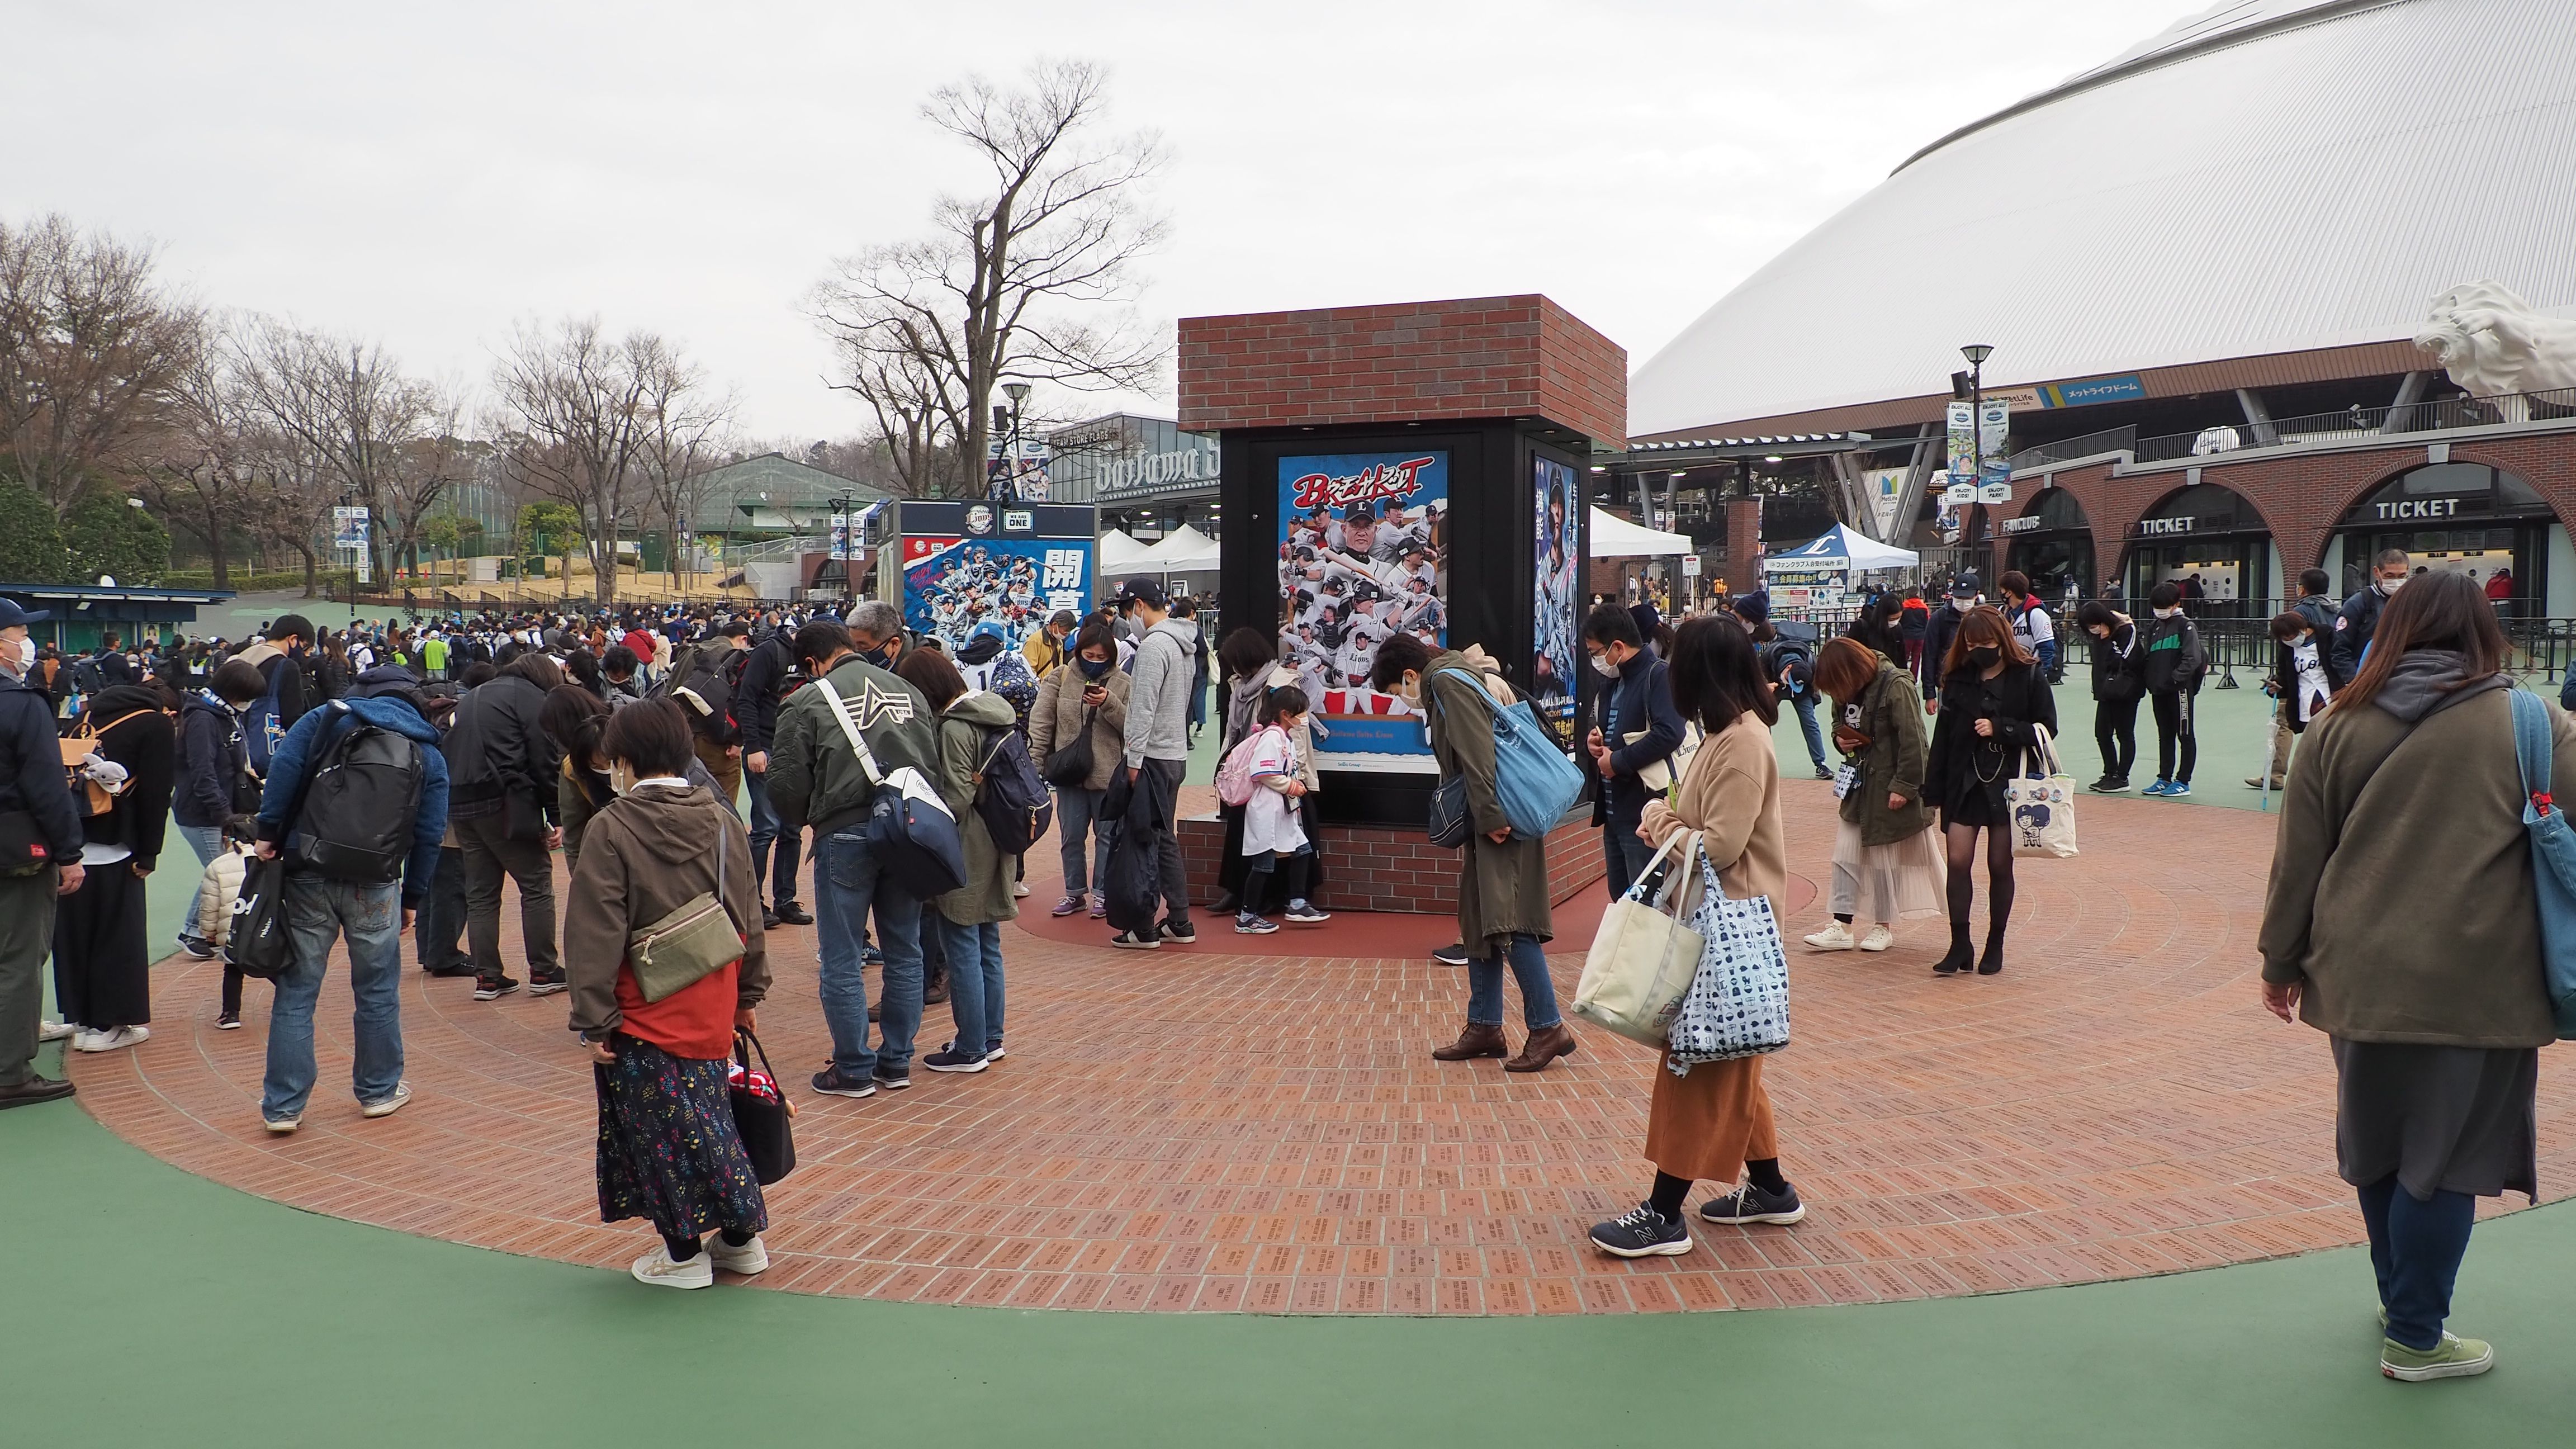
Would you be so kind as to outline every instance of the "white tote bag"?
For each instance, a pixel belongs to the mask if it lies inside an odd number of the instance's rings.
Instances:
[[[2006,782],[2005,798],[2015,856],[2069,858],[2078,854],[2074,812],[2075,780],[2064,772],[2046,726],[2034,725],[2037,743],[2023,754],[2024,771]]]
[[[1687,887],[1693,882],[1700,853],[1700,833],[1688,830],[1667,841],[1641,870],[1637,882],[1606,910],[1589,952],[1570,1009],[1574,1015],[1623,1036],[1653,1046],[1665,1045],[1671,1022],[1690,989],[1703,952],[1702,936],[1673,914]],[[1654,902],[1645,899],[1646,886],[1685,834],[1690,842]]]

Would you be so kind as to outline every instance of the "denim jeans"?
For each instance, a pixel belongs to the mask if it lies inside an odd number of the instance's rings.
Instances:
[[[1655,854],[1655,849],[1637,836],[1634,827],[1625,827],[1614,821],[1604,826],[1604,846],[1607,894],[1615,901],[1626,893]]]
[[[1060,787],[1056,791],[1057,807],[1056,828],[1059,835],[1065,894],[1069,896],[1085,894],[1090,882],[1097,880],[1105,886],[1105,870],[1116,822],[1100,814],[1107,791]]]
[[[864,1080],[874,1075],[907,1075],[923,1008],[922,905],[874,859],[864,819],[817,841],[819,995],[833,1043],[833,1063],[845,1079]],[[876,1049],[869,1048],[866,992],[861,969],[866,927],[872,912],[883,956],[881,1039]]]
[[[743,778],[749,805],[749,845],[755,879],[767,881],[767,897],[774,909],[798,901],[797,877],[801,855],[801,831],[786,828],[770,804],[765,773],[745,770]],[[776,862],[774,880],[770,879],[773,843]]]
[[[1003,1045],[1004,974],[999,923],[958,925],[933,910],[929,914],[945,948],[956,1049],[967,1052],[988,1052]]]
[[[1503,992],[1504,954],[1508,955],[1511,971],[1518,983],[1523,1002],[1525,1026],[1533,1030],[1557,1025],[1561,1021],[1543,951],[1535,936],[1517,932],[1510,937],[1508,951],[1468,962],[1470,997],[1468,1017],[1470,1024],[1501,1026],[1504,1020]]]
[[[2388,1312],[2387,1338],[2409,1347],[2427,1351],[2439,1344],[2458,1271],[2474,1223],[2475,1197],[2460,1192],[2436,1191],[2429,1202],[2418,1202],[2398,1184],[2395,1173],[2358,1190],[2382,1304]]]
[[[433,880],[417,915],[415,926],[415,950],[421,970],[434,971],[472,965],[470,958],[460,946],[467,924],[464,852],[461,847],[442,847]]]
[[[334,939],[346,934],[353,998],[354,1094],[362,1105],[390,1098],[400,1081],[405,1060],[399,1020],[401,885],[360,885],[303,873],[289,873],[284,897],[294,960],[276,981],[263,1085],[262,1116],[270,1122],[300,1116],[307,1106],[316,1077],[313,1018]]]
[[[180,934],[185,939],[205,940],[199,931],[203,899],[203,868],[210,865],[225,850],[225,833],[222,826],[194,826],[174,823],[172,823],[194,852],[201,868],[198,888],[192,895],[188,912],[183,921]]]
[[[1808,687],[1793,695],[1790,702],[1797,714],[1811,762],[1820,770],[1828,767],[1824,741],[1817,717],[1814,690]]]

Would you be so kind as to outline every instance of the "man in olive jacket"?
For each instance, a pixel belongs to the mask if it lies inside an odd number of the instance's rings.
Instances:
[[[813,827],[817,865],[819,993],[833,1043],[833,1063],[812,1079],[816,1092],[859,1099],[910,1085],[910,1065],[923,1005],[922,903],[877,859],[867,831],[877,785],[852,748],[843,721],[858,733],[877,765],[877,780],[908,765],[930,781],[938,777],[935,712],[917,688],[866,658],[900,648],[900,617],[888,622],[889,606],[871,603],[852,611],[852,629],[825,619],[806,624],[795,634],[795,652],[808,677],[830,687],[802,687],[781,703],[769,749],[767,784],[770,803],[786,831]],[[863,936],[872,913],[884,962],[881,1039],[873,1051],[868,1044],[868,1007],[862,975]]]

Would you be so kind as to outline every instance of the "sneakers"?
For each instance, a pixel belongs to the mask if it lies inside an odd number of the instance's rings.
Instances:
[[[1149,936],[1131,932],[1122,931],[1113,936],[1111,943],[1113,947],[1132,950],[1157,950],[1163,942],[1159,934]]]
[[[1014,882],[1013,895],[1015,899],[1028,897],[1032,892],[1024,881]]]
[[[1834,770],[1822,764],[1815,764],[1814,769],[1814,778],[1821,781],[1831,781],[1836,777]]]
[[[134,1046],[150,1037],[149,1027],[130,1025],[103,1030],[78,1033],[72,1039],[72,1050],[95,1053],[111,1051]]]
[[[1471,959],[1464,944],[1449,945],[1434,950],[1431,954],[1431,959],[1436,963],[1456,967],[1462,967],[1468,965]]]
[[[1066,895],[1051,911],[1052,917],[1061,918],[1075,915],[1085,909],[1085,898],[1080,895]]]
[[[856,1099],[871,1097],[877,1092],[877,1085],[872,1081],[863,1081],[842,1076],[836,1066],[827,1066],[825,1070],[814,1075],[810,1084],[813,1090],[819,1094]]]
[[[413,1094],[406,1081],[400,1081],[391,1095],[376,1102],[362,1105],[362,1116],[369,1119],[383,1118],[399,1111],[411,1099]]]
[[[738,1247],[726,1244],[720,1232],[708,1236],[703,1243],[700,1256],[710,1261],[714,1269],[746,1276],[758,1275],[770,1265],[762,1238],[756,1234],[746,1243]]]
[[[982,1059],[987,1065],[1002,1060],[1006,1054],[1003,1045],[995,1044],[987,1049]],[[956,1045],[953,1039],[942,1044],[940,1053],[955,1053]]]
[[[476,968],[469,962],[461,961],[443,966],[426,966],[422,968],[424,974],[434,979],[448,979],[474,977],[478,975]]]
[[[2380,1369],[2385,1378],[2413,1382],[2483,1374],[2493,1366],[2494,1354],[2491,1345],[2484,1341],[2460,1338],[2444,1331],[2438,1344],[2431,1350],[2416,1350],[2391,1339],[2383,1339]]]
[[[73,1024],[47,1020],[40,1022],[38,1037],[40,1043],[49,1043],[68,1039],[80,1033],[81,1028]]]
[[[784,921],[777,911],[764,905],[762,914],[764,931],[774,931],[782,928]]]
[[[778,902],[773,912],[777,920],[787,925],[800,927],[814,925],[815,917],[796,900],[791,899]]]
[[[491,1001],[520,990],[522,982],[505,976],[497,981],[479,980],[471,998],[478,1002]]]
[[[2283,780],[2272,780],[2267,783],[2263,777],[2247,777],[2243,783],[2248,789],[2267,790],[2272,793],[2279,793],[2285,790],[2287,783]]]
[[[990,1063],[984,1055],[969,1055],[951,1048],[928,1054],[921,1059],[921,1064],[928,1070],[946,1073],[979,1073],[985,1071]]]
[[[1807,1212],[1793,1185],[1784,1184],[1784,1192],[1774,1194],[1748,1183],[1702,1204],[1698,1212],[1705,1221],[1722,1224],[1760,1224],[1789,1225],[1801,1221]]]
[[[2168,785],[2162,793],[2165,798],[2172,799],[2185,797],[2191,794],[2191,785],[2187,782],[2177,781]]]
[[[2139,792],[2143,795],[2152,796],[2163,796],[2169,793],[2173,787],[2173,782],[2164,778],[2160,778]]]
[[[1105,920],[1106,914],[1105,895],[1095,895],[1088,911],[1088,918],[1094,920]]]
[[[1290,923],[1305,924],[1316,924],[1331,920],[1331,915],[1306,902],[1292,902],[1284,913],[1284,919]]]
[[[1634,1259],[1649,1256],[1675,1256],[1691,1252],[1695,1245],[1684,1221],[1664,1218],[1651,1203],[1642,1203],[1620,1218],[1593,1226],[1588,1234],[1593,1245],[1615,1256]]]
[[[873,1073],[871,1080],[874,1086],[882,1090],[897,1091],[906,1089],[912,1084],[908,1069],[905,1073],[891,1074],[879,1070]]]
[[[216,948],[212,943],[190,936],[180,936],[177,943],[180,952],[194,959],[201,960],[213,959],[218,953]]]
[[[2091,791],[2104,794],[2124,793],[2132,788],[2129,780],[2124,776],[2106,775],[2088,786]]]
[[[1251,935],[1264,935],[1277,932],[1281,926],[1260,916],[1248,914],[1237,915],[1233,927],[1236,934]]]
[[[704,1248],[685,1262],[673,1262],[666,1245],[657,1243],[653,1250],[632,1263],[631,1274],[638,1282],[653,1286],[680,1289],[702,1289],[714,1285],[714,1271],[711,1256]]]
[[[1889,949],[1894,941],[1892,930],[1884,924],[1878,924],[1873,926],[1864,938],[1858,943],[1858,949],[1864,952],[1883,952]]]
[[[1821,951],[1841,951],[1854,949],[1857,943],[1845,923],[1837,920],[1828,922],[1823,929],[1807,934],[1802,939],[1808,947]]]
[[[267,1132],[274,1136],[284,1136],[294,1134],[300,1126],[300,1115],[282,1119],[265,1119],[263,1124]]]
[[[568,991],[568,980],[560,974],[550,976],[537,976],[532,979],[528,987],[528,992],[531,997],[543,997]]]
[[[242,1024],[238,1014],[230,1012],[224,1012],[219,1014],[215,1022],[215,1028],[220,1031],[231,1031],[241,1029]]]
[[[1171,943],[1188,945],[1195,944],[1196,938],[1194,925],[1186,922],[1176,925],[1167,919],[1159,926],[1160,938]]]

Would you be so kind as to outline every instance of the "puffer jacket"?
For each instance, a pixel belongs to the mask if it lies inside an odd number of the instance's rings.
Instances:
[[[1067,745],[1084,726],[1084,717],[1089,713],[1093,767],[1079,789],[1106,790],[1122,759],[1127,702],[1133,678],[1112,667],[1097,682],[1104,688],[1106,697],[1097,712],[1088,710],[1081,701],[1085,687],[1095,682],[1085,678],[1078,667],[1069,666],[1050,671],[1039,685],[1038,699],[1028,722],[1031,759],[1043,770],[1048,753]]]
[[[249,851],[247,846],[231,844],[207,865],[202,875],[197,917],[191,935],[220,947],[228,941],[233,908],[238,899],[246,872]]]
[[[937,731],[938,767],[933,777],[940,796],[957,820],[965,866],[965,884],[933,902],[941,915],[957,925],[974,925],[1013,919],[1018,914],[1014,890],[1016,858],[1000,853],[974,803],[978,787],[978,772],[992,745],[992,732],[1014,728],[1017,715],[1001,696],[987,691],[971,691],[954,700],[940,718]]]

